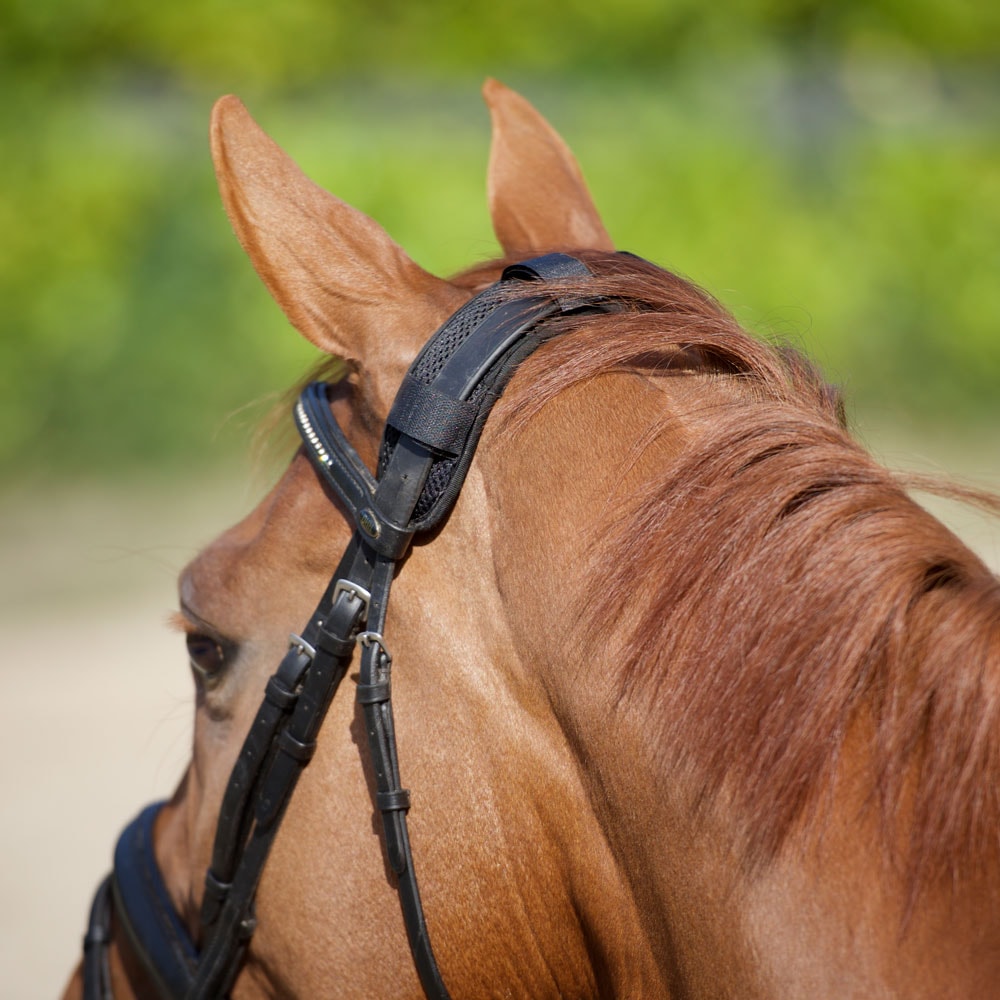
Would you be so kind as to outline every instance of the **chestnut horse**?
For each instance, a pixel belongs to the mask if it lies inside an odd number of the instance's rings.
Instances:
[[[625,303],[618,311],[557,317],[555,335],[521,364],[488,421],[456,506],[439,530],[419,536],[397,572],[384,640],[396,663],[393,685],[400,768],[413,797],[408,826],[435,958],[451,997],[970,997],[1000,996],[1000,581],[846,433],[839,397],[798,354],[753,340],[714,299],[677,276],[614,250],[570,150],[527,101],[492,80],[484,90],[495,128],[488,176],[491,217],[506,259],[444,281],[424,272],[372,221],[311,183],[231,97],[215,107],[211,140],[223,198],[240,242],[290,320],[343,375],[328,391],[333,418],[371,469],[390,407],[408,366],[431,333],[512,261],[567,247],[592,275],[563,279],[566,292]],[[193,759],[175,795],[157,816],[151,842],[169,899],[194,942],[217,819],[230,772],[290,633],[309,618],[352,531],[303,450],[255,512],[207,547],[181,574],[179,623],[186,633],[197,692]],[[350,673],[329,711],[269,854],[256,897],[256,930],[231,993],[233,997],[417,997],[421,994],[376,813],[364,725]],[[144,967],[113,917],[109,961],[113,997],[152,996]],[[79,971],[66,996],[82,994]]]

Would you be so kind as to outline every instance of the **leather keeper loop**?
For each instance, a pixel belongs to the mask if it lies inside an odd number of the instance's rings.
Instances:
[[[369,533],[364,534],[365,543],[371,546],[376,552],[393,560],[399,560],[409,547],[414,532],[410,528],[405,528],[391,522],[382,511],[374,508],[378,518],[379,528],[377,537],[372,537]]]
[[[278,739],[278,746],[280,750],[293,759],[303,765],[307,764],[311,759],[315,751],[316,745],[315,741],[302,742],[295,738],[288,730],[283,730]]]
[[[213,899],[217,901],[224,901],[231,887],[231,883],[221,881],[210,868],[206,873],[205,880],[205,894]]]
[[[410,798],[409,791],[405,789],[397,789],[390,791],[376,793],[376,804],[379,811],[384,813],[389,812],[407,811],[410,807]]]
[[[358,683],[356,691],[356,699],[357,703],[362,705],[379,704],[390,701],[390,682],[383,682],[369,685]]]
[[[265,699],[283,712],[289,711],[297,701],[298,696],[297,692],[289,689],[277,675],[273,675],[268,681],[265,691]]]
[[[209,928],[215,924],[231,889],[231,883],[220,881],[210,868],[206,873],[204,884],[205,888],[201,911],[202,926]]]
[[[355,644],[354,638],[344,639],[333,634],[322,627],[315,642],[316,647],[326,653],[339,659],[352,657]]]

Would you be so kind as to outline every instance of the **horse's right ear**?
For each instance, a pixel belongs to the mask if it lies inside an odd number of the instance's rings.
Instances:
[[[464,294],[418,267],[376,222],[311,182],[285,153],[259,127],[236,97],[224,97],[214,105],[211,123],[212,152],[221,195],[234,230],[262,280],[295,327],[318,348],[355,362],[374,379],[387,382],[378,393],[391,399],[406,367],[429,334],[463,302]]]

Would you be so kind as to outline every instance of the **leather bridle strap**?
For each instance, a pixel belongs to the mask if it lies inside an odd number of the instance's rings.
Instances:
[[[326,591],[301,636],[293,635],[286,655],[271,679],[225,789],[201,911],[201,949],[197,949],[174,909],[152,854],[152,828],[160,806],[150,806],[121,834],[110,884],[99,889],[88,931],[84,975],[86,1000],[110,998],[106,959],[112,908],[133,950],[163,997],[212,998],[226,995],[235,980],[256,925],[254,899],[263,868],[298,777],[312,755],[322,722],[360,640],[362,649],[356,697],[364,715],[388,862],[397,878],[401,907],[415,966],[427,997],[449,1000],[434,958],[415,874],[406,821],[411,797],[401,784],[391,704],[391,659],[384,635],[391,580],[415,533],[439,525],[456,500],[487,416],[516,367],[543,339],[542,323],[559,315],[617,310],[621,304],[597,297],[582,299],[560,296],[559,279],[590,276],[587,267],[575,257],[554,253],[507,268],[502,279],[468,302],[437,331],[412,364],[387,420],[376,477],[372,476],[333,418],[324,383],[313,383],[302,393],[294,413],[306,451],[323,480],[351,515],[355,532]],[[524,281],[539,283],[538,295],[517,290]]]

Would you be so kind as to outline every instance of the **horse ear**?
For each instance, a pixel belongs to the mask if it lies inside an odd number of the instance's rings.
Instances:
[[[559,248],[587,248],[613,250],[613,244],[597,212],[576,159],[560,136],[528,101],[496,80],[488,79],[483,88],[483,95],[490,110],[493,124],[493,136],[488,175],[489,204],[495,233],[506,254],[512,256]]]
[[[287,154],[262,131],[239,100],[230,96],[217,101],[211,119],[212,153],[222,199],[234,229],[262,280],[294,326],[311,342],[324,351],[356,362],[369,373],[384,372],[397,383],[423,341],[463,301],[463,293],[417,266],[377,223],[310,181]],[[390,399],[396,385],[385,386]]]

